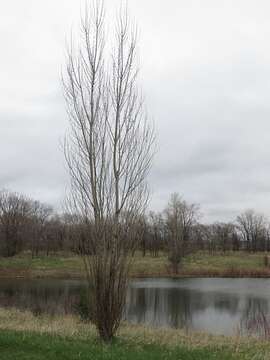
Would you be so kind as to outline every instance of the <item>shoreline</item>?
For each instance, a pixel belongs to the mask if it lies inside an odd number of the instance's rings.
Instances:
[[[253,337],[212,335],[205,332],[186,332],[180,329],[158,328],[153,328],[143,325],[134,325],[122,322],[118,331],[116,341],[108,345],[100,342],[97,337],[97,333],[92,323],[83,322],[75,315],[53,316],[35,316],[28,311],[22,311],[15,309],[5,309],[0,307],[0,332],[1,344],[5,343],[8,355],[5,359],[16,359],[18,354],[23,352],[32,359],[44,359],[44,352],[48,353],[52,351],[53,355],[49,359],[62,359],[57,356],[63,353],[63,359],[84,359],[89,359],[89,351],[93,351],[93,358],[100,359],[120,360],[133,359],[170,359],[217,360],[240,359],[251,360],[257,358],[258,352],[264,360],[269,358],[270,350],[270,344],[268,339],[260,339]],[[70,351],[76,347],[76,351],[72,352],[70,357],[66,356],[67,346],[71,346]],[[59,349],[61,342],[65,342],[56,356],[55,349]],[[84,347],[86,355],[77,357]],[[119,350],[112,358],[116,345]],[[42,349],[39,358],[36,354]],[[103,357],[107,352],[109,357]],[[30,357],[32,353],[36,357]],[[122,355],[119,358],[119,351]]]
[[[228,253],[225,254],[221,253],[210,254],[206,252],[197,252],[184,258],[178,274],[173,273],[169,264],[167,254],[163,253],[156,257],[147,254],[143,256],[139,253],[135,254],[130,273],[130,278],[192,278],[196,277],[221,278],[270,278],[270,264],[265,265],[265,261],[266,253],[248,253],[244,252]],[[60,253],[56,253],[49,256],[42,254],[38,257],[32,258],[30,253],[21,253],[11,258],[0,257],[0,279],[7,278],[21,278],[26,279],[47,278],[70,279],[84,279],[85,277],[82,259],[78,256],[72,254]]]
[[[236,269],[229,269],[227,270],[202,270],[186,271],[188,270],[181,271],[177,274],[167,272],[151,273],[139,273],[133,272],[130,277],[130,279],[166,278],[174,279],[193,278],[265,278],[270,278],[270,270],[256,269],[258,270]],[[0,269],[0,279],[49,279],[72,280],[82,280],[86,278],[83,271],[79,271],[47,270],[37,270],[29,269],[31,270],[13,269]]]

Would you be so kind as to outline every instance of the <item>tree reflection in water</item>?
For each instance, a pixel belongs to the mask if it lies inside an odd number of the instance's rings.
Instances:
[[[251,298],[247,300],[245,309],[244,309],[240,323],[240,333],[244,335],[253,335],[261,337],[268,339],[270,338],[270,327],[269,306],[269,302],[265,299],[255,298]]]
[[[240,334],[252,334],[270,337],[270,321],[269,317],[270,305],[270,280],[240,279],[184,279],[180,280],[160,279],[150,279],[132,282],[128,292],[127,301],[124,318],[133,323],[144,323],[154,326],[158,326],[178,328],[189,330],[197,330],[228,335],[233,335],[238,326]],[[84,281],[66,280],[2,280],[0,282],[0,306],[31,310],[36,316],[44,312],[52,315],[78,312],[78,305],[86,285]]]
[[[5,307],[14,307],[23,310],[28,310],[32,312],[36,315],[39,315],[45,313],[52,315],[58,314],[62,315],[74,312],[75,306],[79,301],[80,295],[80,289],[83,287],[82,282],[74,281],[43,280],[18,280],[20,281],[12,280],[1,280],[0,287],[0,306]]]
[[[239,302],[239,298],[228,295],[214,292],[210,293],[205,293],[198,291],[180,288],[131,288],[129,292],[128,303],[125,318],[135,323],[146,323],[155,326],[167,326],[175,328],[179,328],[188,330],[194,328],[193,320],[197,314],[202,314],[206,309],[211,308],[220,313],[225,312],[233,315],[237,314]]]

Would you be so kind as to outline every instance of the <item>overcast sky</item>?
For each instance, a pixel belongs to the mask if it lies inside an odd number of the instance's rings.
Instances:
[[[149,112],[155,121],[158,135],[158,150],[149,180],[152,191],[151,209],[162,210],[172,192],[179,192],[188,202],[200,203],[204,221],[231,220],[240,212],[247,208],[253,208],[270,216],[270,1],[232,0],[129,0],[130,14],[136,19],[140,30],[141,79]],[[0,187],[20,192],[60,208],[68,183],[63,156],[60,144],[68,125],[60,82],[61,69],[64,65],[65,42],[69,36],[71,28],[76,29],[85,1],[73,0],[8,0],[1,3],[0,22]],[[107,0],[109,17],[121,0]]]

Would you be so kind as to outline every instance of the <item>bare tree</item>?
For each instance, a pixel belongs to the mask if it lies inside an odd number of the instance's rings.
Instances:
[[[149,243],[149,247],[151,252],[153,256],[158,257],[159,253],[159,249],[160,250],[164,248],[164,221],[161,213],[156,213],[152,211],[149,214],[148,219],[150,236]]]
[[[52,214],[53,210],[51,206],[47,205],[35,200],[29,201],[30,208],[29,231],[29,235],[31,243],[31,251],[32,257],[39,255],[39,251],[46,248],[47,252],[47,248],[46,244],[47,240],[46,234],[47,230],[47,224],[49,219]]]
[[[103,3],[99,2],[87,11],[81,22],[81,37],[77,50],[72,43],[68,51],[67,67],[63,82],[70,122],[70,132],[65,143],[65,155],[71,179],[71,192],[69,204],[71,211],[79,214],[88,230],[86,240],[83,244],[82,252],[90,291],[91,317],[96,326],[101,338],[106,341],[110,341],[118,329],[125,304],[127,284],[131,258],[129,254],[133,249],[138,239],[134,231],[134,225],[139,217],[144,211],[149,197],[145,180],[151,164],[154,136],[153,129],[148,123],[142,99],[137,86],[137,77],[138,73],[136,47],[137,42],[136,29],[132,27],[126,11],[120,13],[117,19],[114,36],[114,46],[109,57],[108,40],[104,28],[105,16]]]
[[[172,195],[168,205],[165,211],[168,235],[167,236],[168,241],[169,259],[172,265],[174,273],[178,273],[179,264],[188,251],[190,234],[191,228],[195,223],[198,217],[198,206],[194,204],[189,205],[186,201],[182,200],[178,194],[174,193]]]
[[[65,225],[63,221],[62,222],[62,217],[57,214],[51,214],[47,219],[45,223],[44,224],[43,243],[43,247],[45,251],[47,256],[49,256],[51,252],[55,253],[58,251],[62,250],[67,249],[69,244],[65,243],[65,238],[67,237]]]
[[[30,205],[28,200],[24,197],[16,193],[10,192],[6,190],[2,190],[0,193],[0,248],[2,255],[9,257],[13,256],[21,250],[23,234],[25,230],[25,228],[30,210]]]
[[[142,252],[142,256],[145,257],[147,248],[148,232],[147,225],[147,221],[146,216],[139,216],[137,220],[135,226],[136,224],[136,228],[134,228],[134,229],[139,236],[141,252]]]
[[[265,217],[261,214],[255,213],[255,210],[246,210],[245,212],[238,216],[236,220],[237,226],[241,236],[242,242],[246,247],[247,251],[258,251],[262,242],[264,242],[265,234],[267,233],[266,228],[266,221]]]
[[[234,225],[230,223],[229,223],[216,222],[210,225],[209,226],[209,235],[210,239],[209,240],[210,244],[212,244],[212,250],[216,250],[223,251],[224,254],[233,247],[233,243],[236,239],[233,238],[234,234]]]

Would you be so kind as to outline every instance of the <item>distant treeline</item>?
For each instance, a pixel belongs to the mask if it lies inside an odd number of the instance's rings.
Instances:
[[[152,211],[137,219],[135,231],[138,235],[138,242],[137,251],[141,251],[143,256],[148,252],[157,257],[161,251],[168,252],[169,259],[176,270],[181,261],[182,257],[194,251],[201,250],[213,253],[217,251],[223,252],[245,250],[252,252],[270,250],[270,230],[269,223],[263,214],[259,214],[252,210],[248,210],[237,216],[233,223],[216,222],[212,224],[203,224],[199,222],[200,214],[198,205],[189,204],[177,194],[173,194],[170,199],[164,211],[158,213]],[[22,251],[30,251],[33,257],[38,256],[42,253],[49,255],[58,251],[65,251],[80,253],[85,250],[83,245],[89,235],[91,237],[91,224],[75,214],[56,213],[51,206],[10,191],[2,190],[0,194],[0,256],[11,257]]]

